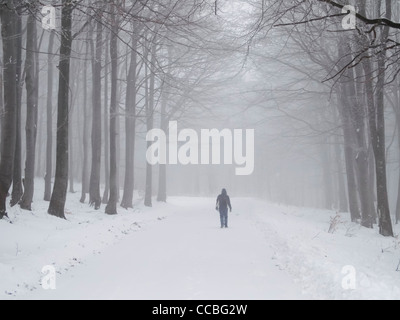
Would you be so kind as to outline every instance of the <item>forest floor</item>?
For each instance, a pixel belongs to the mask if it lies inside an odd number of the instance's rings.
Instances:
[[[14,208],[10,210],[11,224],[5,220],[0,221],[0,299],[368,299],[400,299],[400,272],[396,272],[400,257],[400,243],[398,238],[382,238],[376,230],[367,230],[349,222],[347,215],[337,216],[330,234],[331,221],[337,214],[329,211],[282,206],[252,199],[232,199],[234,210],[230,217],[230,229],[220,229],[218,213],[214,209],[214,198],[170,198],[167,204],[155,203],[154,208],[144,208],[138,200],[135,210],[119,209],[119,215],[110,217],[79,202],[79,194],[68,194],[67,221],[51,217],[46,214],[47,203],[36,200],[33,213]],[[56,272],[56,290],[44,290],[41,285],[43,266],[52,265]]]

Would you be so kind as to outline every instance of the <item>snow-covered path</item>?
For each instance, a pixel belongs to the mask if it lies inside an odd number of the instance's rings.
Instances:
[[[218,212],[210,210],[214,203],[209,199],[171,199],[168,208],[169,213],[157,223],[146,224],[139,232],[132,233],[116,244],[105,248],[100,254],[89,256],[83,264],[57,276],[57,289],[53,291],[36,290],[21,298],[32,299],[303,299],[300,284],[295,284],[290,275],[278,268],[272,258],[274,254],[262,232],[256,226],[250,202],[245,200],[237,201],[234,205],[234,211],[230,216],[230,229],[219,229]]]
[[[110,217],[79,202],[79,194],[68,194],[67,221],[49,216],[46,212],[48,204],[36,198],[33,212],[23,211],[16,206],[9,211],[13,224],[0,219],[0,233],[3,239],[0,243],[0,299],[240,299],[400,299],[400,280],[397,268],[399,263],[400,239],[381,237],[377,229],[366,229],[349,221],[349,215],[311,208],[300,208],[274,204],[255,199],[232,199],[234,211],[230,216],[229,229],[220,230],[218,213],[214,210],[215,200],[208,198],[170,198],[167,204],[154,203],[154,208],[145,208],[137,194],[135,210],[119,210],[119,215]],[[57,271],[57,289],[48,292],[41,287],[42,267],[52,265]],[[355,287],[347,288],[342,284],[350,276]],[[333,232],[329,233],[332,221],[336,221]],[[396,235],[400,234],[400,226],[396,226]]]

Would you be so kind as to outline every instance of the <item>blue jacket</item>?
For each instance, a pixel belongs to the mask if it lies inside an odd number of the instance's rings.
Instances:
[[[218,196],[216,205],[219,209],[219,211],[226,210],[229,208],[232,212],[232,207],[231,205],[230,198],[227,194],[226,190],[224,189],[222,192],[222,194]]]

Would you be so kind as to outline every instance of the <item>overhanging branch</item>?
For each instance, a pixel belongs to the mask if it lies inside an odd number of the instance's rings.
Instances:
[[[396,29],[400,29],[400,23],[397,23],[391,20],[385,18],[371,19],[368,18],[358,13],[356,13],[356,17],[368,25],[381,25],[390,27]],[[337,8],[342,9],[345,7],[345,6],[334,1],[330,0],[318,0],[316,1],[327,3]]]

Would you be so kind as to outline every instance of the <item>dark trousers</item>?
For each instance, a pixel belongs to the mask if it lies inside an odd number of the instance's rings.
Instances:
[[[221,224],[221,228],[226,227],[228,227],[228,208],[224,209],[223,207],[221,210],[220,208],[220,216]]]

